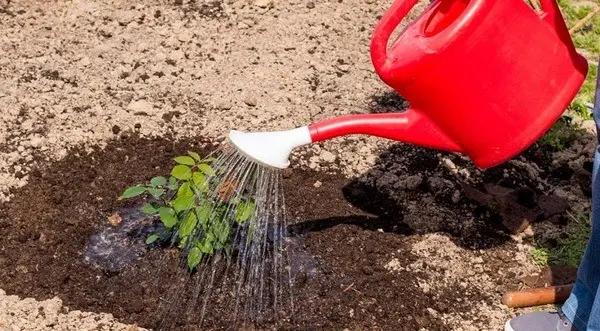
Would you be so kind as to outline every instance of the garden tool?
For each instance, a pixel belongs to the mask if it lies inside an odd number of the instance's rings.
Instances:
[[[538,306],[550,304],[562,304],[567,300],[573,288],[574,284],[569,284],[565,285],[551,286],[508,292],[506,292],[502,298],[502,304],[512,308],[520,308]]]
[[[243,132],[232,130],[229,135],[230,140],[243,154],[264,165],[280,168],[289,167],[289,155],[293,149],[304,145],[351,134],[365,134],[430,148],[467,155],[477,167],[484,169],[495,166],[521,153],[543,135],[558,119],[576,95],[587,74],[588,64],[585,58],[577,53],[559,8],[555,0],[541,0],[541,12],[536,12],[522,0],[435,0],[414,20],[405,26],[389,48],[388,43],[393,31],[398,27],[419,0],[396,0],[375,27],[370,46],[371,59],[379,78],[412,105],[409,109],[401,112],[378,114],[358,114],[333,118],[287,131],[265,132]]]

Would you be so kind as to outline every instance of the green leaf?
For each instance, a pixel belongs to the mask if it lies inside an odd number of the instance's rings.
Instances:
[[[174,159],[175,161],[176,162],[183,165],[187,165],[191,166],[195,165],[195,162],[193,158],[188,156],[179,156]]]
[[[194,196],[194,193],[191,188],[189,182],[184,182],[179,188],[177,193],[177,197],[189,197]]]
[[[231,228],[230,228],[229,224],[223,221],[219,221],[215,222],[212,228],[213,232],[214,235],[216,240],[214,244],[216,249],[221,249],[226,246],[227,242],[229,241]]]
[[[152,178],[150,181],[152,187],[155,187],[165,185],[167,182],[166,178],[165,178],[161,176],[159,176]]]
[[[208,226],[208,223],[211,215],[212,209],[210,208],[206,208],[206,206],[199,206],[195,208],[197,219],[198,219],[205,230]]]
[[[187,236],[191,234],[196,227],[197,223],[197,219],[196,215],[192,212],[190,212],[182,223],[180,228],[179,231],[179,235],[182,236]]]
[[[214,233],[209,232],[206,236],[204,242],[206,244],[212,244],[214,242],[215,238],[213,234]]]
[[[207,164],[202,163],[204,164],[198,164],[198,169],[206,175],[209,176],[215,176],[216,174],[212,167]]]
[[[173,208],[178,212],[189,209],[193,206],[195,201],[195,197],[193,196],[183,196],[175,199],[172,204]]]
[[[230,209],[229,205],[227,204],[221,204],[216,209],[215,214],[212,218],[212,219],[217,220],[223,220],[227,218],[227,214],[229,213]]]
[[[169,179],[169,181],[167,187],[168,188],[171,190],[177,190],[178,186],[177,180],[176,178],[171,176]]]
[[[148,191],[154,198],[158,198],[162,196],[165,192],[165,190],[163,189],[153,188],[149,188]]]
[[[235,219],[238,223],[242,223],[246,221],[253,215],[255,208],[255,204],[252,202],[242,202],[237,206],[235,215]]]
[[[211,255],[213,254],[214,250],[210,241],[206,241],[198,240],[197,245],[196,247],[203,253]]]
[[[152,215],[157,213],[159,211],[154,206],[148,203],[142,206],[141,211],[146,214]]]
[[[187,242],[189,237],[188,236],[184,236],[183,238],[182,236],[178,244],[178,248],[182,249],[183,248],[184,248]]]
[[[151,234],[146,240],[146,244],[149,245],[153,243],[158,239],[159,239],[159,236],[155,234]]]
[[[177,223],[177,219],[175,215],[175,211],[173,209],[165,207],[160,207],[158,213],[159,211],[160,218],[163,223],[167,228],[171,228],[172,227]]]
[[[135,197],[140,195],[146,191],[146,187],[139,185],[135,185],[137,186],[130,187],[126,189],[118,199],[118,200],[122,200],[122,199]]]
[[[210,158],[207,158],[201,161],[204,163],[211,163],[217,160],[217,159],[213,157],[208,157]]]
[[[202,191],[206,191],[207,188],[205,187],[206,179],[206,178],[202,173],[198,172],[193,172],[192,177],[194,184],[198,190]]]
[[[194,159],[199,162],[201,161],[201,158],[199,154],[191,151],[188,151],[188,155],[189,155]]]
[[[190,270],[193,270],[200,262],[202,257],[202,253],[198,247],[193,247],[189,252],[187,258],[187,263]]]
[[[171,175],[177,179],[182,180],[187,180],[191,178],[191,169],[186,165],[176,165],[172,170]]]

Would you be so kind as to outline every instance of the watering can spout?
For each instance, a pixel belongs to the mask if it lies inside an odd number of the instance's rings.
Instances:
[[[436,149],[457,152],[461,151],[459,145],[442,133],[434,123],[417,110],[410,109],[401,113],[367,114],[348,115],[327,120],[291,130],[264,132],[255,132],[247,133],[234,130],[230,131],[229,140],[240,153],[260,164],[276,168],[287,168],[290,163],[288,159],[291,151],[295,148],[312,143],[352,134],[364,134]]]
[[[315,142],[352,134],[364,134],[429,148],[454,152],[460,152],[462,148],[445,134],[428,118],[421,112],[412,108],[405,111],[397,113],[366,114],[348,115],[315,123],[309,126],[312,141]]]
[[[231,130],[229,136],[229,140],[238,151],[248,158],[260,164],[271,167],[283,169],[289,167],[289,156],[292,150],[295,148],[311,143],[312,141],[308,127],[304,126],[292,130],[263,132],[252,132],[248,133],[235,130]]]

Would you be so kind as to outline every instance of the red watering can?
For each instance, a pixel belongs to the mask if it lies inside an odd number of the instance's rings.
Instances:
[[[249,133],[231,131],[230,138],[239,150],[255,160],[268,165],[283,168],[289,165],[287,158],[292,148],[348,134],[367,134],[425,147],[466,154],[479,168],[488,168],[502,163],[522,152],[544,134],[561,115],[576,95],[587,74],[588,64],[584,57],[577,53],[555,0],[541,0],[543,12],[538,14],[522,0],[436,0],[415,20],[407,25],[389,48],[388,41],[392,33],[419,0],[397,0],[377,25],[371,43],[371,57],[378,76],[411,104],[411,108],[401,113],[347,115],[288,131]]]

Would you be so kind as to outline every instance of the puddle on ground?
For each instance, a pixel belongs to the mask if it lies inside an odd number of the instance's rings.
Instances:
[[[290,276],[292,280],[298,281],[298,280],[303,282],[307,277],[311,277],[317,275],[319,270],[317,262],[311,254],[307,252],[303,246],[304,237],[284,237],[286,248],[290,261],[289,265],[290,271]]]
[[[116,226],[106,221],[99,231],[90,237],[85,250],[84,261],[89,265],[105,272],[119,272],[128,267],[134,266],[136,262],[146,254],[149,249],[144,241],[152,233],[163,230],[164,227],[157,216],[147,215],[140,211],[138,207],[118,210],[113,216],[118,215]],[[311,254],[307,252],[303,246],[303,237],[286,234],[283,238],[289,259],[289,271],[292,279],[304,278],[316,275],[318,271],[318,264]],[[272,228],[268,234],[268,239],[272,244],[275,237],[279,238],[283,236],[275,236]]]
[[[147,251],[145,240],[152,233],[160,229],[162,225],[158,220],[157,216],[146,215],[137,208],[123,209],[116,213],[120,218],[120,222],[115,226],[108,222],[103,226],[99,232],[91,236],[85,249],[84,261],[96,268],[108,272],[118,272],[127,267],[133,266],[137,260],[143,256]]]

